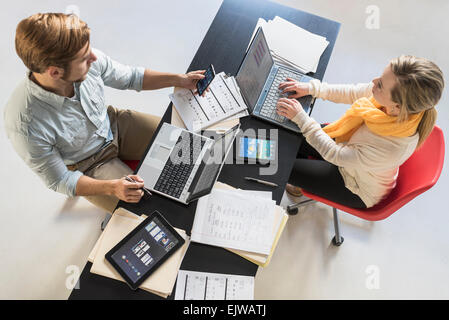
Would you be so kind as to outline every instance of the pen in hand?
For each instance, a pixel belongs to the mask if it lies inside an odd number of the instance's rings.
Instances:
[[[125,176],[125,180],[126,180],[133,183],[137,183],[139,182],[135,180],[128,176]],[[142,186],[142,190],[147,193],[147,194],[151,196],[152,194],[147,188],[143,187]]]

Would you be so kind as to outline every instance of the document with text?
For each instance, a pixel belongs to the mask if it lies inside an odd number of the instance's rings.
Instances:
[[[175,300],[254,300],[254,277],[213,273],[180,270],[178,274],[176,287]]]
[[[198,200],[196,212],[192,230],[191,240],[196,242],[228,248],[264,254],[269,254],[273,243],[273,225],[278,222],[275,219],[275,201],[268,198],[255,196],[245,192],[245,190],[233,190],[213,189],[211,194]]]
[[[185,125],[188,130],[197,132],[225,119],[229,118],[236,115],[243,116],[248,115],[247,107],[241,95],[237,85],[233,77],[226,77],[222,71],[213,80],[209,87],[209,91],[205,93],[204,97],[197,94],[193,94],[191,90],[177,88],[175,92],[169,96]]]

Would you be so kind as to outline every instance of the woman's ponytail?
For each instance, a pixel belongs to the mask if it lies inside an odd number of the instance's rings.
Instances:
[[[432,131],[436,121],[437,116],[437,112],[435,108],[433,108],[425,110],[422,118],[418,126],[417,131],[419,135],[419,138],[417,146],[418,149],[430,134]]]

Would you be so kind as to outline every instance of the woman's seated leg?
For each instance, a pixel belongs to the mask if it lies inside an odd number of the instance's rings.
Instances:
[[[299,187],[309,192],[327,199],[334,202],[350,207],[357,208],[366,208],[366,206],[357,194],[355,194],[345,187],[344,181],[338,169],[338,167],[324,160],[304,159],[297,159],[294,164],[292,172],[289,179],[289,183]]]

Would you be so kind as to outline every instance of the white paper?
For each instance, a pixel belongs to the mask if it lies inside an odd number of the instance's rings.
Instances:
[[[223,72],[216,75],[209,87],[209,91],[205,93],[204,97],[198,95],[194,95],[191,90],[183,89],[179,89],[169,96],[188,130],[196,132],[248,109],[239,91],[235,90],[235,84],[232,79],[226,79]]]
[[[175,300],[254,300],[254,277],[200,272],[179,270],[176,287]]]
[[[259,18],[251,40],[254,36],[259,26],[263,29],[269,48],[273,55],[278,58],[276,60],[295,67],[299,69],[304,73],[312,72],[316,72],[317,67],[321,56],[329,43],[326,38],[312,33],[286,20],[277,16],[272,20],[266,21],[263,19]]]
[[[273,240],[273,225],[278,223],[275,221],[275,201],[262,197],[247,194],[241,190],[232,190],[213,189],[210,195],[205,196],[198,200],[196,212],[191,234],[191,240],[206,244],[269,255]]]

